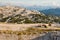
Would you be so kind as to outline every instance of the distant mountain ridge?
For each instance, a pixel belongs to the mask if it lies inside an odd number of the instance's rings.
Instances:
[[[28,7],[24,7],[30,10],[37,10],[44,13],[44,14],[49,15],[53,15],[60,16],[60,7],[50,6],[26,6]]]
[[[43,11],[39,10],[42,12],[46,14],[47,15],[53,15],[60,16],[60,8],[56,8],[54,9],[42,10]]]
[[[54,7],[46,6],[38,6],[34,5],[36,6],[25,6],[25,8],[32,10],[44,10],[53,8]]]

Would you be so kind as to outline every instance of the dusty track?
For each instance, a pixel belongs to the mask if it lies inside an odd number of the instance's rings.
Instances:
[[[10,24],[0,23],[0,30],[7,30],[18,31],[24,30],[29,27],[33,27],[38,25],[42,25],[40,24]],[[55,31],[53,30],[57,31],[60,31],[60,28],[53,27],[50,27],[46,28],[39,28],[40,30],[45,31]],[[47,24],[46,23],[46,25],[47,25]]]
[[[18,31],[26,29],[26,28],[36,26],[40,24],[10,24],[0,23],[0,30],[9,30]]]

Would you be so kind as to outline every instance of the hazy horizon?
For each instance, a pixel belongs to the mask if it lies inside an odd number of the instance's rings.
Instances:
[[[2,3],[3,4],[7,4],[16,5],[20,5],[33,6],[33,5],[40,6],[53,6],[60,7],[60,1],[58,0],[0,0],[0,5]]]

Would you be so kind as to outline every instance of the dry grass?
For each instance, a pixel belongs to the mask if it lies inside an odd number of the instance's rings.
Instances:
[[[0,30],[0,33],[11,34],[23,35],[31,35],[43,33],[45,32],[38,30],[40,29],[33,28],[29,28],[26,30],[22,31],[18,31],[6,30]]]

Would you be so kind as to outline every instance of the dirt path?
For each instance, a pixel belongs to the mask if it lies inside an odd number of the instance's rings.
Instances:
[[[17,30],[18,31],[26,29],[26,28],[36,26],[40,24],[4,24],[0,23],[0,30],[11,30],[16,31]]]
[[[10,24],[0,23],[0,30],[7,30],[18,31],[24,30],[28,28],[28,27],[32,27],[37,26],[42,24],[37,23],[39,24]],[[52,27],[48,27],[48,30],[51,30],[49,29],[54,30],[52,29],[56,30],[54,29],[58,30],[56,29],[60,30],[60,28]],[[45,29],[46,31],[46,28],[42,28]],[[46,25],[47,25],[47,24],[46,23]],[[41,29],[41,28],[40,27],[40,29]]]

